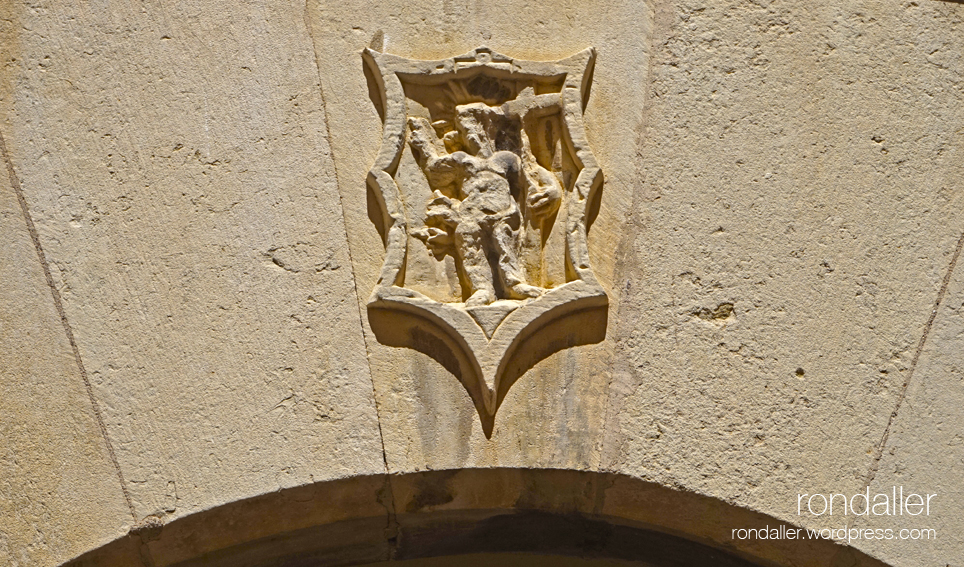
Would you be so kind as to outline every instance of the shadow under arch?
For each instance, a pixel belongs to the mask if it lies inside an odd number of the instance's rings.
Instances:
[[[71,567],[103,566],[160,567],[164,566],[273,567],[341,566],[424,558],[453,557],[469,554],[519,553],[628,561],[648,567],[747,567],[756,566],[887,567],[883,563],[855,549],[822,539],[733,539],[730,531],[735,528],[793,527],[773,517],[703,495],[681,491],[618,474],[572,470],[491,468],[368,475],[299,486],[224,504],[164,523],[150,520],[128,534],[65,564]]]

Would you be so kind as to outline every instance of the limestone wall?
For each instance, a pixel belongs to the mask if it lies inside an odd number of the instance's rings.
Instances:
[[[784,565],[957,565],[964,553],[964,427],[961,413],[964,340],[964,215],[964,5],[953,1],[626,1],[541,3],[248,1],[118,2],[0,2],[0,127],[4,164],[0,190],[0,565],[57,565],[150,528],[152,536],[131,547],[130,564],[174,565],[222,543],[171,554],[159,533],[247,499],[353,479],[352,517],[377,517],[406,507],[405,483],[428,471],[561,469],[593,479],[582,498],[562,498],[579,484],[485,480],[503,498],[471,492],[473,472],[453,483],[453,496],[415,509],[525,508],[525,485],[559,492],[535,507],[634,521],[756,561]],[[407,188],[435,189],[405,126],[384,186],[368,178],[390,140],[393,116],[418,115],[414,89],[441,89],[415,73],[395,99],[371,62],[381,56],[487,66],[491,52],[506,55],[477,76],[563,98],[544,149],[530,128],[535,159],[561,182],[563,210],[529,239],[534,255],[520,260],[548,298],[565,284],[595,279],[607,303],[585,320],[567,311],[543,327],[505,336],[531,357],[508,365],[494,416],[473,395],[458,332],[404,327],[400,311],[387,318],[417,344],[397,347],[373,326],[373,292],[383,285],[434,297],[431,309],[462,309],[469,290],[457,243],[446,259],[434,258],[415,230],[428,225],[425,198],[408,196]],[[811,528],[934,529],[937,540],[859,540],[815,550],[732,538],[730,530],[758,520]],[[929,516],[798,516],[798,494],[889,493],[894,486],[935,497]],[[593,48],[583,90],[521,62],[557,62]],[[401,190],[403,269],[380,283],[393,259],[392,221],[378,187]],[[486,309],[522,309],[540,298],[509,298],[504,275]],[[592,158],[603,176],[583,203],[576,177]],[[447,105],[504,104],[470,92]],[[232,544],[273,533],[224,531]],[[318,524],[348,517],[319,511]],[[583,341],[578,333],[595,325],[600,335]],[[576,258],[582,234],[588,257]]]

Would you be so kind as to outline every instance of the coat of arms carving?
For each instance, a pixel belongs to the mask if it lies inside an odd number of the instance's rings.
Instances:
[[[481,47],[465,55],[437,61],[412,60],[368,49],[363,52],[364,66],[384,126],[381,148],[368,176],[369,192],[375,199],[373,219],[386,247],[385,261],[368,303],[369,323],[382,344],[416,349],[434,358],[461,381],[473,400],[487,435],[491,435],[495,414],[510,385],[537,362],[560,350],[604,339],[609,299],[590,268],[586,236],[598,206],[604,178],[584,135],[583,111],[588,100],[595,54],[591,48],[559,61],[524,61]]]

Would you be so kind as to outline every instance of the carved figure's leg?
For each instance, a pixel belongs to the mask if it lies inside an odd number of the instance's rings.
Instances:
[[[472,288],[470,296],[466,302],[466,307],[471,307],[490,304],[495,300],[491,269],[488,263],[483,245],[483,235],[481,227],[477,221],[463,218],[456,228],[455,233],[456,248],[461,257],[463,268]]]
[[[521,227],[521,214],[517,209],[493,225],[492,240],[499,258],[498,266],[505,290],[508,299],[520,299],[539,297],[545,290],[539,287],[528,285],[523,271],[520,266],[518,251],[518,244]]]

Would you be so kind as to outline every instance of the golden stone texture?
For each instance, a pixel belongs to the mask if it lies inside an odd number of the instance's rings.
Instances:
[[[333,564],[419,558],[419,550],[445,550],[431,532],[463,537],[507,513],[571,519],[592,535],[581,550],[630,527],[688,541],[742,560],[789,566],[956,565],[964,554],[962,387],[964,183],[964,4],[954,1],[626,0],[525,2],[307,0],[142,2],[12,1],[0,4],[0,129],[4,145],[0,192],[0,566],[109,565],[260,565],[287,554]],[[557,62],[591,48],[596,57],[580,124],[603,179],[585,236],[586,260],[608,303],[596,340],[565,343],[581,325],[562,319],[545,327],[559,332],[559,349],[545,336],[532,340],[533,358],[495,404],[477,403],[446,362],[379,336],[368,307],[393,252],[369,178],[387,131],[381,89],[362,56],[444,61],[482,47],[519,61]],[[453,309],[479,308],[480,334],[506,309],[555,291],[571,276],[560,261],[512,292],[514,279],[492,268],[492,295],[466,303],[487,282],[460,274],[454,258],[471,247],[431,257],[451,226],[429,218],[433,191],[467,201],[469,192],[434,185],[407,137],[396,168],[382,168],[397,184],[423,190],[401,206],[419,221],[408,231],[404,286]],[[579,171],[545,143],[526,165],[497,167],[457,129],[416,108],[401,125],[402,137],[421,129],[440,157],[463,151],[508,184],[512,170],[528,172],[533,195]],[[939,495],[930,518],[797,516],[797,494],[883,492],[896,485]],[[771,542],[733,540],[729,530],[782,522],[810,528],[934,528],[937,541]],[[529,269],[541,249],[567,254],[565,238],[549,236],[517,259]],[[489,126],[512,115],[499,96],[453,104],[484,104]]]

